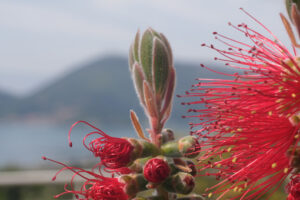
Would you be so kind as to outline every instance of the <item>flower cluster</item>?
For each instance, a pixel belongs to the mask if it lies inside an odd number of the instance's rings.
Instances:
[[[212,45],[203,44],[202,46],[215,50],[224,57],[214,59],[226,62],[226,66],[243,73],[227,73],[214,70],[204,65],[202,67],[226,78],[222,79],[199,79],[199,83],[195,85],[185,96],[190,97],[196,97],[200,99],[186,104],[193,105],[205,105],[188,110],[196,114],[187,117],[199,118],[201,122],[190,123],[192,128],[199,128],[191,133],[200,137],[203,154],[200,161],[201,170],[212,169],[207,175],[213,175],[224,180],[210,189],[216,188],[214,192],[209,194],[210,197],[215,193],[221,193],[218,200],[230,191],[238,192],[235,198],[244,199],[258,198],[271,189],[277,188],[290,173],[297,171],[297,165],[295,156],[299,142],[300,114],[300,60],[296,53],[292,53],[260,22],[244,11],[248,15],[258,23],[275,38],[273,39],[268,38],[242,23],[237,26],[229,25],[244,35],[249,39],[249,43],[241,42],[216,32],[213,33],[217,40],[228,46],[227,50],[221,50]],[[293,197],[295,193],[293,189],[297,187],[293,182],[289,188]]]
[[[195,165],[190,161],[185,161],[182,157],[186,156],[190,157],[198,154],[200,149],[199,144],[195,138],[191,136],[184,137],[177,141],[174,141],[174,136],[172,131],[163,131],[162,138],[165,138],[164,143],[160,149],[152,143],[145,140],[140,140],[132,138],[121,138],[111,137],[99,129],[85,121],[77,121],[71,128],[69,132],[69,146],[72,146],[71,137],[71,133],[74,127],[79,123],[83,123],[94,129],[83,138],[83,144],[88,150],[92,152],[95,157],[100,159],[96,166],[90,171],[75,167],[70,167],[60,162],[44,157],[43,160],[48,160],[63,166],[52,179],[55,180],[57,175],[66,170],[71,170],[74,174],[69,184],[65,184],[65,192],[55,196],[57,198],[65,194],[71,193],[75,195],[77,199],[81,199],[83,195],[84,199],[103,200],[125,200],[134,198],[138,192],[151,188],[155,188],[160,185],[170,192],[174,192],[184,194],[190,193],[194,186]],[[86,179],[80,191],[74,190],[74,180],[76,177]],[[103,175],[102,168],[107,173],[112,173],[112,177],[108,178]],[[120,175],[118,178],[114,178],[115,174]]]

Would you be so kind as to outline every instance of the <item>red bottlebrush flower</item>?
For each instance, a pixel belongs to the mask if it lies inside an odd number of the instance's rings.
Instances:
[[[41,157],[45,160],[48,160],[58,164],[64,166],[64,167],[56,173],[52,180],[55,180],[57,175],[64,170],[71,170],[74,174],[71,179],[70,184],[66,184],[64,188],[66,192],[62,192],[62,193],[55,196],[55,198],[59,198],[61,196],[65,194],[75,194],[76,199],[87,200],[128,200],[129,198],[127,194],[124,191],[125,184],[119,182],[117,178],[108,178],[101,175],[97,174],[92,171],[88,171],[80,168],[74,167],[70,167],[60,162],[45,157]],[[79,177],[86,180],[82,186],[80,191],[76,191],[74,188],[74,177]]]
[[[300,101],[298,97],[300,93],[300,59],[295,53],[293,54],[275,38],[275,41],[266,37],[244,24],[236,26],[229,24],[233,28],[239,31],[249,39],[249,43],[240,42],[215,32],[216,39],[229,46],[228,50],[220,50],[211,45],[202,44],[220,53],[225,58],[214,58],[226,62],[227,66],[245,72],[241,74],[230,74],[219,72],[202,65],[206,69],[228,77],[222,79],[198,79],[203,82],[198,84],[184,96],[191,97],[199,97],[199,100],[187,103],[191,105],[202,104],[206,106],[188,110],[197,114],[190,116],[198,118],[202,121],[198,123],[191,123],[192,128],[199,127],[199,130],[191,132],[200,138],[203,155],[200,160],[201,170],[208,169],[215,169],[205,174],[216,176],[224,180],[210,189],[216,189],[213,193],[223,193],[216,199],[219,199],[229,191],[240,191],[235,198],[244,199],[258,198],[271,189],[276,189],[293,169],[292,160],[299,141]],[[257,22],[274,37],[272,33],[263,25],[249,14],[244,12]]]
[[[287,186],[286,189],[289,194],[288,198],[286,199],[291,200],[299,200],[300,198],[300,175],[295,175],[297,176],[292,177],[290,182]]]
[[[80,123],[86,124],[96,130],[88,134],[83,138],[83,143],[86,148],[93,153],[95,157],[99,157],[101,160],[101,164],[102,164],[111,171],[116,171],[126,173],[130,171],[126,167],[132,160],[132,155],[134,148],[132,144],[128,140],[121,138],[112,137],[108,135],[101,130],[92,125],[87,122],[83,121],[79,121],[73,124],[69,132],[69,142],[70,140],[70,134],[74,126]],[[85,142],[87,138],[92,135],[100,135],[100,137],[92,140],[88,145]],[[72,144],[70,141],[70,147]]]
[[[161,158],[153,158],[149,160],[148,160],[144,167],[144,172],[143,170],[144,176],[148,181],[155,183],[159,183],[165,180],[170,174],[171,170],[167,162]]]

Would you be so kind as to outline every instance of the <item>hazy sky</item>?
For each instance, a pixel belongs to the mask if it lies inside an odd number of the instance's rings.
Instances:
[[[213,42],[212,32],[216,31],[225,33],[234,37],[244,37],[238,34],[227,25],[229,21],[236,23],[244,22],[258,26],[238,9],[243,7],[270,28],[286,45],[290,45],[282,26],[278,14],[285,11],[283,0],[184,0],[46,0],[0,0],[0,88],[15,94],[22,95],[33,92],[57,76],[67,72],[83,63],[88,61],[98,56],[103,56],[116,53],[126,55],[130,44],[138,28],[142,30],[150,26],[166,35],[173,47],[175,59],[187,60],[199,63],[212,57],[212,52],[200,46],[204,42],[208,43]]]

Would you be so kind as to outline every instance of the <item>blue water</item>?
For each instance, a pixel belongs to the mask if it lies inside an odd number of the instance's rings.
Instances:
[[[72,149],[68,145],[68,138],[67,138],[69,127],[42,126],[19,124],[0,124],[0,168],[11,166],[22,168],[33,168],[48,165],[41,158],[42,155],[60,161],[66,162],[70,161],[75,162],[79,162],[83,160],[90,160],[94,159],[91,152],[87,151],[82,144],[82,140],[86,133],[92,130],[84,126],[77,126],[72,133],[71,137],[73,144]],[[109,134],[116,137],[133,136],[132,130],[121,130],[116,128],[116,130],[110,130]]]

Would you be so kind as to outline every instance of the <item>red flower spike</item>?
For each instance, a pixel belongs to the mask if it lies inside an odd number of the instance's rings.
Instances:
[[[287,186],[286,189],[289,194],[288,198],[286,199],[291,200],[299,200],[300,198],[300,175],[297,175],[292,177],[290,182]]]
[[[148,161],[147,162],[144,167],[144,177],[149,181],[153,183],[159,183],[165,180],[170,174],[171,170],[167,162],[160,158],[153,158]]]
[[[99,157],[101,159],[101,163],[108,169],[105,171],[113,172],[128,173],[128,169],[124,169],[131,161],[132,153],[134,149],[133,145],[125,139],[121,138],[112,137],[108,135],[101,130],[92,125],[87,122],[83,121],[79,121],[74,123],[71,128],[69,132],[69,142],[71,147],[70,135],[73,128],[79,123],[83,123],[95,129],[95,131],[89,133],[83,138],[83,143],[86,148],[93,153],[95,157]],[[93,140],[87,145],[85,141],[92,135],[100,135],[100,137]]]
[[[87,200],[128,200],[129,198],[127,194],[125,194],[124,190],[125,184],[119,182],[117,178],[108,178],[95,173],[92,171],[88,171],[80,168],[74,167],[70,167],[60,162],[44,157],[43,158],[44,160],[48,160],[63,166],[64,167],[55,174],[54,180],[58,174],[65,170],[71,170],[74,174],[71,179],[70,184],[66,184],[64,188],[65,192],[63,192],[55,196],[55,198],[58,198],[65,194],[70,194],[70,193],[75,195],[76,199]],[[74,188],[74,177],[80,177],[86,180],[82,186],[80,191],[76,191]]]
[[[215,169],[205,174],[215,176],[224,180],[210,189],[215,189],[214,193],[223,193],[216,199],[221,199],[228,191],[241,191],[234,199],[257,199],[271,189],[276,190],[292,170],[291,162],[299,141],[299,131],[300,91],[300,66],[299,57],[290,53],[275,37],[275,41],[264,36],[244,24],[236,26],[229,24],[230,26],[244,34],[250,40],[249,44],[235,40],[215,32],[216,39],[229,46],[229,50],[221,50],[213,46],[203,45],[220,53],[225,58],[215,58],[225,62],[228,67],[243,70],[245,74],[228,74],[219,72],[202,65],[206,69],[222,75],[227,76],[227,79],[199,79],[201,82],[188,92],[184,97],[200,97],[198,101],[186,103],[190,105],[204,104],[206,108],[189,109],[190,112],[199,113],[188,117],[199,118],[202,122],[196,123],[191,123],[191,128],[200,127],[191,133],[199,136],[203,154],[199,164],[201,171],[205,169]],[[268,29],[245,11],[244,12],[257,22],[274,37]],[[229,77],[235,79],[228,81]],[[289,156],[288,151],[292,152]],[[212,161],[216,157],[216,161]]]

